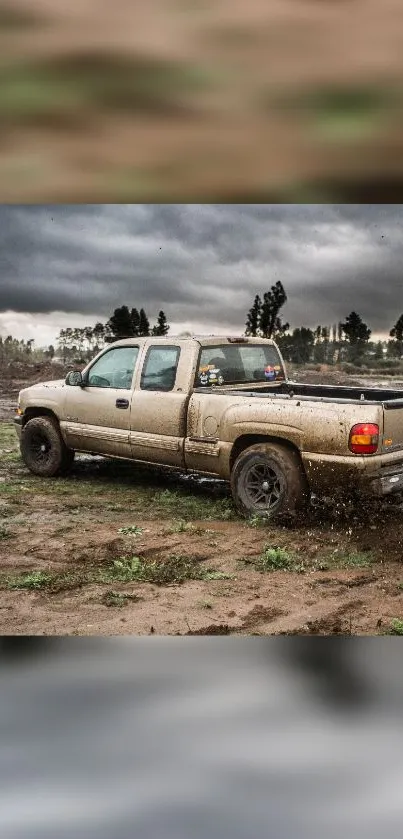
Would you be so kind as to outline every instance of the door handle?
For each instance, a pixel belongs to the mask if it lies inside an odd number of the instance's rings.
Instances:
[[[129,400],[125,399],[117,399],[116,402],[116,407],[120,409],[128,409],[129,407]]]

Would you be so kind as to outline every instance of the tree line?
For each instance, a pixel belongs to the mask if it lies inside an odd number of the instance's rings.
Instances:
[[[282,311],[287,301],[287,295],[282,282],[278,281],[262,295],[256,294],[251,307],[246,316],[245,335],[274,338],[278,344],[286,361],[298,364],[313,362],[331,364],[346,361],[358,364],[371,357],[377,362],[387,359],[401,359],[403,354],[403,313],[390,330],[388,341],[371,342],[372,331],[356,311],[352,311],[344,320],[332,325],[319,325],[314,329],[302,325],[290,331],[290,324],[282,320]],[[123,305],[116,308],[106,323],[98,322],[93,326],[61,329],[59,334],[56,349],[52,344],[46,349],[35,348],[33,339],[20,341],[10,336],[0,339],[0,363],[18,360],[40,361],[53,358],[56,354],[65,361],[84,362],[93,357],[107,344],[123,338],[167,335],[170,328],[164,311],[160,310],[155,324],[151,327],[149,318],[144,308],[136,309]]]
[[[50,360],[57,356],[65,362],[84,363],[96,355],[107,344],[125,338],[167,335],[170,328],[164,311],[160,310],[155,324],[151,326],[150,321],[144,308],[136,309],[123,305],[116,308],[111,316],[105,323],[99,322],[92,326],[61,329],[55,346],[51,345],[47,348],[41,348],[35,347],[33,339],[27,340],[17,340],[10,335],[4,338],[0,337],[0,364],[15,362],[30,362],[35,363]]]
[[[357,312],[353,310],[343,321],[328,327],[319,325],[314,329],[302,326],[290,331],[289,324],[282,321],[281,312],[287,300],[287,295],[282,283],[279,281],[261,296],[257,294],[247,314],[245,335],[275,339],[279,346],[286,360],[298,364],[311,362],[332,364],[341,361],[347,361],[359,364],[370,355],[377,361],[383,360],[386,356],[390,359],[401,359],[403,352],[403,313],[389,332],[389,341],[370,342],[372,331]]]
[[[164,311],[160,310],[156,323],[151,328],[149,319],[144,308],[130,308],[126,304],[115,309],[106,323],[97,322],[93,327],[89,326],[80,328],[67,328],[60,331],[57,343],[59,355],[66,361],[72,358],[84,361],[95,355],[107,344],[125,338],[155,336],[162,336],[167,335],[170,328]]]
[[[9,335],[3,339],[0,335],[0,367],[7,363],[15,361],[42,361],[55,355],[53,346],[46,351],[34,349],[34,339],[24,340],[16,339]]]

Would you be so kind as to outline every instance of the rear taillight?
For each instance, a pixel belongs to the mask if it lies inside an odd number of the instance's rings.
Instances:
[[[377,451],[379,443],[379,427],[377,424],[367,423],[362,423],[354,425],[350,432],[349,441],[349,447],[350,451],[356,454],[372,454]]]

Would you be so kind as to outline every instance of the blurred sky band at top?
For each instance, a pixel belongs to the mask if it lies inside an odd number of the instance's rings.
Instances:
[[[402,725],[403,675],[399,639],[131,639],[79,639],[38,639],[43,648],[16,659],[0,650],[0,835],[5,839],[256,839],[380,839],[400,839],[403,834],[403,772]],[[340,700],[340,690],[331,691],[333,681],[354,683]],[[328,666],[315,670],[321,657],[327,656]]]
[[[3,202],[215,201],[324,202],[400,202],[403,182],[402,141],[403,14],[400,0],[219,0],[113,0],[0,0],[0,197]]]

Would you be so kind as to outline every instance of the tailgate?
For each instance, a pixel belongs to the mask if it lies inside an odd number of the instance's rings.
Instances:
[[[400,449],[403,451],[403,399],[399,399],[383,403],[384,415],[383,445],[384,451],[396,451]]]

